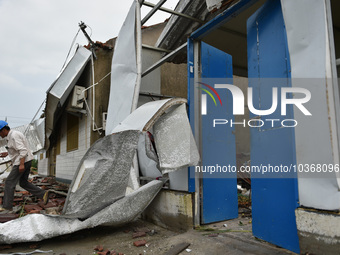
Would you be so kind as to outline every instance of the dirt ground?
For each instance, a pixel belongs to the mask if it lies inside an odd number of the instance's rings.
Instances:
[[[251,232],[251,218],[241,216],[237,219],[204,226],[182,233],[168,230],[141,220],[137,220],[129,224],[116,228],[105,226],[95,228],[81,231],[71,234],[43,241],[31,243],[11,244],[9,248],[3,249],[8,245],[0,245],[0,254],[11,254],[19,252],[23,252],[27,253],[38,249],[42,251],[52,251],[45,254],[61,255],[79,255],[99,254],[93,249],[101,245],[105,250],[116,251],[116,254],[137,255],[142,254],[159,255],[166,254],[177,245],[183,243],[187,243],[190,245],[180,253],[174,254],[188,255],[252,254],[266,254],[270,255],[277,254],[295,254],[288,251],[254,238]],[[147,245],[138,247],[134,246],[134,242],[139,240],[145,240]],[[147,232],[145,237],[133,238],[134,234],[143,232]]]
[[[79,231],[74,233],[38,242],[11,244],[0,244],[0,255],[7,254],[41,254],[64,255],[85,255],[96,254],[100,255],[104,254],[117,255],[174,255],[176,254],[187,255],[254,254],[268,255],[283,254],[293,254],[293,253],[270,244],[255,238],[252,234],[251,203],[242,195],[239,199],[239,216],[237,219],[201,226],[195,229],[191,229],[186,232],[177,232],[162,228],[149,222],[144,221],[140,219],[120,227],[101,226],[96,228]],[[50,179],[42,180],[38,178],[36,185],[57,185],[49,183]],[[173,252],[175,248],[184,243],[187,247],[180,252]],[[95,250],[96,247],[101,248],[109,253],[101,253]],[[138,247],[134,243],[140,241],[146,244]],[[46,253],[31,253],[37,250],[46,251]],[[22,195],[18,203],[22,203]]]

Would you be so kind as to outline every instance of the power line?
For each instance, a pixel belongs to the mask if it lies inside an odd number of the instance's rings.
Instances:
[[[6,118],[6,117],[9,118],[23,119],[29,119],[29,120],[32,118],[22,117],[17,117],[13,116],[1,115],[1,117]]]

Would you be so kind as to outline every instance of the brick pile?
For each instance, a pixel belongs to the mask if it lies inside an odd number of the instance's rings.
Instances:
[[[50,194],[49,202],[45,205],[42,200],[34,196],[27,191],[23,191],[17,186],[14,197],[13,206],[13,212],[9,213],[0,213],[0,224],[17,218],[22,217],[28,214],[38,213],[60,215],[63,209],[64,204],[66,199],[66,195],[68,191],[68,187],[67,185],[56,182],[54,177],[42,177],[36,176],[30,180],[33,184],[45,190],[53,190]],[[0,184],[0,203],[2,206],[2,202],[4,194],[4,182]]]

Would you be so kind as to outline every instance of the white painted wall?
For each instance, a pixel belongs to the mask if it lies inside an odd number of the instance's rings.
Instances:
[[[46,158],[46,154],[44,151],[43,155],[44,153],[44,158],[40,160],[40,156],[38,156],[38,174],[40,175],[47,176],[48,174],[48,159]]]
[[[296,158],[298,166],[310,166],[313,164],[339,166],[339,139],[338,135],[339,115],[338,111],[339,99],[336,86],[333,82],[332,78],[332,65],[334,61],[334,57],[331,53],[332,43],[329,33],[329,25],[327,17],[327,8],[328,0],[305,0],[295,1],[281,0],[283,13],[287,32],[288,45],[291,63],[291,67],[292,87],[304,88],[310,91],[311,95],[311,99],[306,106],[313,116],[306,116],[298,109],[294,107],[294,116],[299,124],[295,127],[296,149]],[[339,186],[336,173],[306,174],[304,171],[298,174],[299,201],[301,206],[327,210],[336,210],[340,209],[340,197]]]
[[[67,128],[66,113],[62,118],[62,124],[61,131],[62,135],[60,143],[60,155],[57,155],[56,164],[56,178],[66,179],[71,181],[77,169],[79,163],[82,158],[90,146],[91,122],[90,117],[83,116],[79,121],[79,140],[78,149],[70,152],[66,152],[67,146],[67,140],[66,133]]]

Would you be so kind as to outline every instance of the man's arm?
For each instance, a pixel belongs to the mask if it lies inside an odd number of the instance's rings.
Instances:
[[[26,158],[22,158],[20,159],[19,172],[21,173],[25,171],[25,165],[24,167],[25,159]]]

